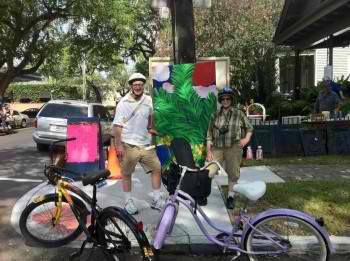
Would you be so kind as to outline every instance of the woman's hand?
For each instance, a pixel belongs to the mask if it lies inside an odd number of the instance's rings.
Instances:
[[[207,150],[206,161],[212,161],[213,159],[213,154],[211,148],[212,147],[207,147]]]
[[[243,148],[249,143],[249,139],[247,138],[242,138],[240,141],[240,147]]]

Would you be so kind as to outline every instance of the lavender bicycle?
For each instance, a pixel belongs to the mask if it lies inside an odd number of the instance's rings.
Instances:
[[[201,192],[195,193],[200,187],[194,187],[190,190],[181,183],[189,176],[196,177],[209,176],[205,169],[211,164],[217,164],[220,170],[226,174],[225,171],[218,162],[212,161],[204,167],[200,169],[195,168],[192,154],[188,143],[183,140],[175,140],[178,144],[182,143],[182,147],[181,151],[176,151],[179,146],[170,146],[174,153],[177,163],[174,163],[175,169],[179,170],[177,182],[173,190],[169,191],[171,195],[168,200],[163,210],[156,232],[153,242],[153,247],[157,250],[161,249],[167,236],[171,234],[178,212],[179,204],[183,204],[191,212],[194,219],[207,239],[222,248],[224,252],[228,250],[233,253],[236,253],[232,260],[236,259],[242,253],[247,254],[251,261],[263,260],[267,257],[275,257],[284,260],[293,260],[326,261],[333,250],[328,234],[324,227],[324,223],[322,219],[318,220],[308,214],[298,211],[290,209],[271,209],[258,214],[254,218],[247,215],[246,206],[241,210],[234,224],[228,228],[224,229],[218,224],[213,223],[206,215],[192,196],[197,197]],[[266,190],[266,186],[264,182],[255,182],[251,183],[241,183],[234,186],[235,191],[249,200],[256,200],[263,196]],[[219,233],[215,236],[209,235],[204,225],[205,222]],[[169,184],[166,184],[168,190],[171,190]]]

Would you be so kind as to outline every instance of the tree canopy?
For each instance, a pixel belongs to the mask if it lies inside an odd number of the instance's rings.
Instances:
[[[198,57],[213,56],[229,56],[231,64],[231,81],[232,85],[239,87],[245,96],[253,98],[258,97],[261,102],[265,102],[268,94],[275,90],[275,69],[276,47],[272,44],[272,39],[284,1],[280,0],[248,0],[244,1],[232,0],[218,0],[212,2],[212,7],[209,9],[197,9],[195,14],[196,26],[197,53]]]
[[[242,93],[245,98],[259,98],[262,103],[267,99],[268,94],[272,92],[275,88],[275,61],[277,48],[272,44],[272,39],[279,17],[283,4],[284,0],[247,0],[243,1],[235,0],[214,0],[212,4],[211,8],[197,8],[194,13],[195,23],[196,45],[196,51],[197,57],[207,57],[214,56],[219,57],[226,56],[230,57],[230,71],[231,85],[240,88]],[[160,41],[158,44],[157,55],[162,56],[172,56],[171,43],[171,32],[170,23],[168,23],[168,27],[160,32]]]
[[[142,57],[147,58],[155,53],[154,41],[159,25],[156,14],[150,7],[149,1],[145,0],[136,1],[122,0],[60,0],[56,1],[48,0],[3,0],[0,4],[2,13],[0,19],[0,95],[3,95],[9,84],[16,77],[35,72],[44,64],[42,72],[55,78],[64,75],[73,75],[81,71],[81,64],[83,60],[87,61],[87,72],[92,74],[97,70],[106,71],[123,62],[126,57],[131,57],[135,59]]]

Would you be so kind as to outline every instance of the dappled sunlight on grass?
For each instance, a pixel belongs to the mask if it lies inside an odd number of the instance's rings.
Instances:
[[[293,181],[285,183],[271,184],[267,184],[267,191],[263,198],[259,200],[256,204],[249,208],[249,213],[255,213],[260,212],[269,208],[290,208],[308,213],[317,218],[323,217],[326,223],[327,229],[331,235],[350,235],[350,181],[339,179],[338,180],[328,181]],[[242,202],[240,199],[237,206],[238,207],[242,206]],[[227,188],[222,189],[226,192]]]

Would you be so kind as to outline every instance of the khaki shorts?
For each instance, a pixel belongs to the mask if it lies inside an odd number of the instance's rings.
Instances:
[[[239,179],[240,175],[240,167],[242,160],[243,151],[241,147],[240,149],[239,143],[235,143],[232,147],[228,148],[217,148],[213,147],[212,149],[213,155],[213,159],[217,161],[223,166],[222,163],[225,162],[225,171],[227,172],[229,181],[235,182]],[[208,167],[209,171],[213,173],[218,171],[218,166],[213,164]]]
[[[135,171],[136,163],[140,163],[146,174],[150,173],[154,171],[161,172],[161,165],[154,148],[148,150],[144,149],[148,146],[139,146],[127,144],[123,144],[124,151],[123,160],[121,161],[122,173],[123,176],[129,176]]]

